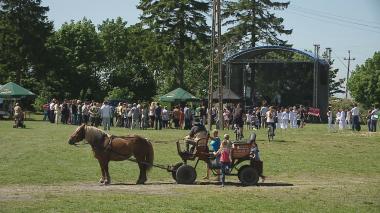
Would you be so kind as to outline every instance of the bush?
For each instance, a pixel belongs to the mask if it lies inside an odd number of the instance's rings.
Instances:
[[[42,112],[43,110],[42,106],[46,103],[50,102],[49,101],[50,96],[51,98],[51,94],[45,90],[42,90],[40,94],[38,95],[34,101],[34,103],[32,105],[35,111],[38,112]]]

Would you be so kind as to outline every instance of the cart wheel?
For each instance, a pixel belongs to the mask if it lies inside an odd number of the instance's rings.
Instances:
[[[248,165],[244,165],[246,166],[243,166],[239,169],[238,176],[239,179],[242,184],[250,186],[252,185],[256,185],[257,184],[259,180],[259,176],[257,170],[254,168]]]
[[[176,176],[176,180],[178,184],[193,184],[195,181],[197,175],[195,170],[192,166],[186,165],[182,165],[177,169]]]
[[[172,176],[174,180],[177,180],[176,177],[177,179],[176,175],[178,168],[183,165],[183,162],[180,162],[176,164],[173,166],[173,169],[171,173],[172,173]]]

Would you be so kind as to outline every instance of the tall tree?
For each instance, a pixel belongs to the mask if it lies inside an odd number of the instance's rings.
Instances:
[[[368,107],[372,106],[374,104],[380,104],[380,52],[375,52],[373,57],[366,60],[366,61],[363,65],[357,66],[355,70],[352,74],[348,81],[348,88],[350,92],[352,97],[358,102],[363,104]]]
[[[102,66],[104,59],[104,51],[94,25],[91,21],[84,18],[82,21],[66,23],[49,39],[48,46],[53,62],[50,66],[52,71],[51,76],[55,83],[56,81],[56,88],[63,87],[63,89],[68,94],[64,95],[74,98],[79,97],[81,90],[87,91],[89,88],[97,99],[102,98],[105,94],[100,82],[101,76]]]
[[[330,64],[329,77],[329,97],[331,97],[335,95],[336,94],[341,94],[345,92],[343,89],[344,89],[344,87],[343,85],[346,79],[344,78],[336,79],[337,75],[337,74],[339,71],[339,69],[335,68],[334,68],[331,66],[333,62],[332,60]]]
[[[342,89],[344,89],[343,83],[345,82],[345,78],[337,79],[336,78],[339,71],[339,69],[333,67],[334,60],[329,59],[327,51],[322,54],[323,59],[324,57],[328,62],[330,66],[329,71],[329,97],[331,97],[335,95],[336,94],[340,94],[346,92]]]
[[[207,26],[205,14],[209,11],[209,3],[201,0],[141,0],[137,8],[143,11],[140,18],[143,24],[147,26],[149,30],[153,31],[157,36],[155,40],[164,46],[162,54],[162,62],[165,70],[160,70],[161,73],[173,79],[171,87],[185,87],[184,80],[185,64],[186,60],[190,60],[192,54],[197,54],[201,49],[200,43],[201,44],[207,41],[207,34],[209,31],[209,27]],[[186,54],[186,49],[192,50],[191,54]]]
[[[47,18],[46,14],[49,9],[46,7],[41,6],[41,0],[0,0],[0,7],[0,64],[1,80],[12,80],[22,84],[23,77],[27,81],[31,78],[36,78],[36,76],[41,71],[39,66],[44,63],[46,55],[46,50],[45,45],[47,38],[51,35],[53,27],[52,23]]]
[[[155,83],[153,77],[153,72],[150,73],[149,66],[146,66],[142,52],[145,46],[144,34],[142,36],[139,32],[144,33],[143,29],[137,26],[126,27],[126,23],[120,17],[115,20],[105,20],[99,27],[99,34],[105,53],[105,61],[103,74],[105,74],[104,79],[107,83],[109,89],[113,90],[109,93],[111,97],[117,94],[123,94],[130,99],[137,100],[147,100],[156,94]]]
[[[226,1],[225,4],[222,17],[226,21],[222,24],[229,27],[224,36],[225,42],[231,42],[240,47],[255,47],[259,41],[261,42],[273,45],[286,45],[287,41],[281,39],[278,37],[282,34],[288,35],[292,33],[292,30],[287,30],[283,25],[284,19],[275,16],[272,10],[282,10],[288,8],[289,2],[282,3],[271,0],[235,0],[233,1]]]

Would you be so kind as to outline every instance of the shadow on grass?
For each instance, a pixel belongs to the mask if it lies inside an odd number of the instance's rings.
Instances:
[[[256,185],[248,186],[241,183],[235,182],[225,182],[225,186],[229,186],[244,187],[252,187],[256,186],[265,187],[290,187],[295,185],[288,183],[277,182],[279,183],[259,183]],[[219,182],[198,182],[197,185],[221,185],[221,183]]]
[[[298,141],[292,140],[282,140],[284,139],[279,140],[275,138],[273,141],[269,142],[268,139],[257,139],[256,141],[264,142],[273,143],[279,142],[282,143],[295,143]]]
[[[225,182],[225,186],[245,187],[252,187],[256,186],[263,187],[289,187],[294,186],[294,184],[278,182],[272,183],[259,183],[256,185],[251,186],[247,186],[237,182]],[[214,182],[196,182],[193,184],[186,185],[189,186],[193,185],[200,186],[210,186],[214,185],[216,186],[220,186],[221,184],[222,183],[216,181]],[[158,185],[156,186],[163,185],[177,185],[177,183],[173,182],[150,182],[143,185],[152,186]],[[109,185],[112,186],[129,186],[136,185],[138,184],[132,183],[113,183]],[[181,185],[183,184],[178,184]]]

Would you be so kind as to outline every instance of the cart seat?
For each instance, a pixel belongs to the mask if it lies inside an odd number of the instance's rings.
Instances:
[[[246,143],[233,143],[233,147],[231,155],[233,159],[237,159],[249,157],[251,150],[251,148],[254,141],[255,143],[256,138],[256,134],[254,133],[252,133],[248,139]]]

